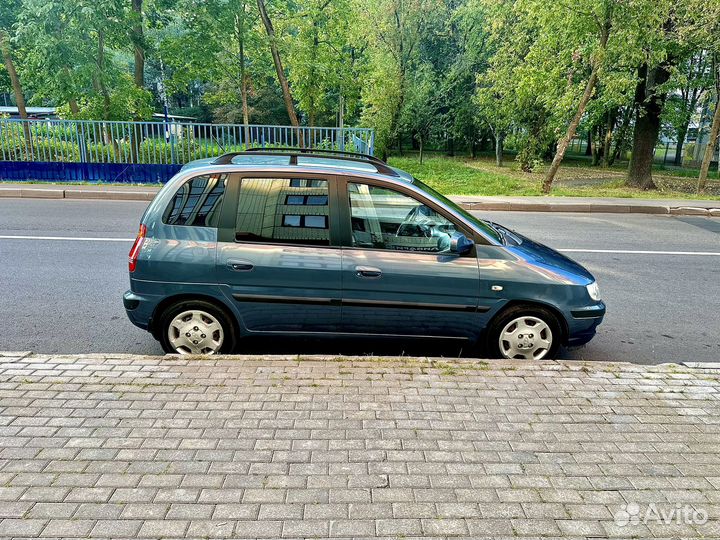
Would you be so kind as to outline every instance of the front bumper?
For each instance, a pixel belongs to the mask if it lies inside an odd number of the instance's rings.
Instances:
[[[568,320],[568,332],[567,347],[576,347],[581,346],[587,343],[595,336],[597,327],[603,321],[606,311],[606,306],[602,301],[598,303],[580,308],[572,309],[570,313],[571,317]]]

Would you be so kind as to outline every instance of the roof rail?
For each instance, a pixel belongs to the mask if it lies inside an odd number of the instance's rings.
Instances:
[[[297,159],[299,156],[320,158],[329,157],[334,157],[338,159],[362,163],[367,163],[375,166],[378,173],[396,177],[400,176],[397,172],[383,161],[376,157],[365,154],[332,150],[303,148],[281,147],[273,148],[253,148],[242,151],[225,153],[214,160],[212,164],[231,164],[235,157],[247,155],[248,156],[290,156],[290,165],[297,165]]]

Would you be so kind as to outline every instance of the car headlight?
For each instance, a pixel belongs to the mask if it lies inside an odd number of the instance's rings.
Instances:
[[[599,301],[600,299],[600,294],[599,287],[597,283],[598,282],[591,282],[593,283],[587,285],[586,288],[591,299],[595,301]]]

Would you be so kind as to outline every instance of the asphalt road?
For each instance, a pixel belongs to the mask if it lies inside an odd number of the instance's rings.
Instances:
[[[720,252],[720,219],[643,215],[486,212],[482,215],[559,249],[580,250],[568,253],[596,275],[609,311],[597,337],[584,348],[564,352],[564,358],[590,359],[650,363],[677,361],[720,361],[720,255],[689,255],[676,252]],[[162,350],[149,334],[134,327],[126,318],[120,297],[128,286],[126,263],[130,242],[121,240],[134,237],[145,202],[5,199],[0,201],[0,322],[0,350],[31,350],[42,353],[73,353],[86,352],[159,354]],[[250,344],[253,352],[281,352],[283,347],[299,352],[325,351],[328,345],[315,343],[257,343]],[[337,352],[358,354],[383,351],[358,343],[330,346],[343,348]],[[101,238],[106,240],[68,241],[41,237]]]

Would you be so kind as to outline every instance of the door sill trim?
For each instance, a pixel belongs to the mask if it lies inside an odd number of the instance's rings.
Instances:
[[[250,331],[248,333],[256,336],[267,335],[319,336],[358,338],[383,337],[405,339],[429,339],[452,340],[460,340],[469,341],[473,339],[469,337],[455,336],[422,335],[406,334],[367,333],[343,332],[329,332],[319,331],[315,332],[309,331],[288,331],[284,330],[260,331]]]

